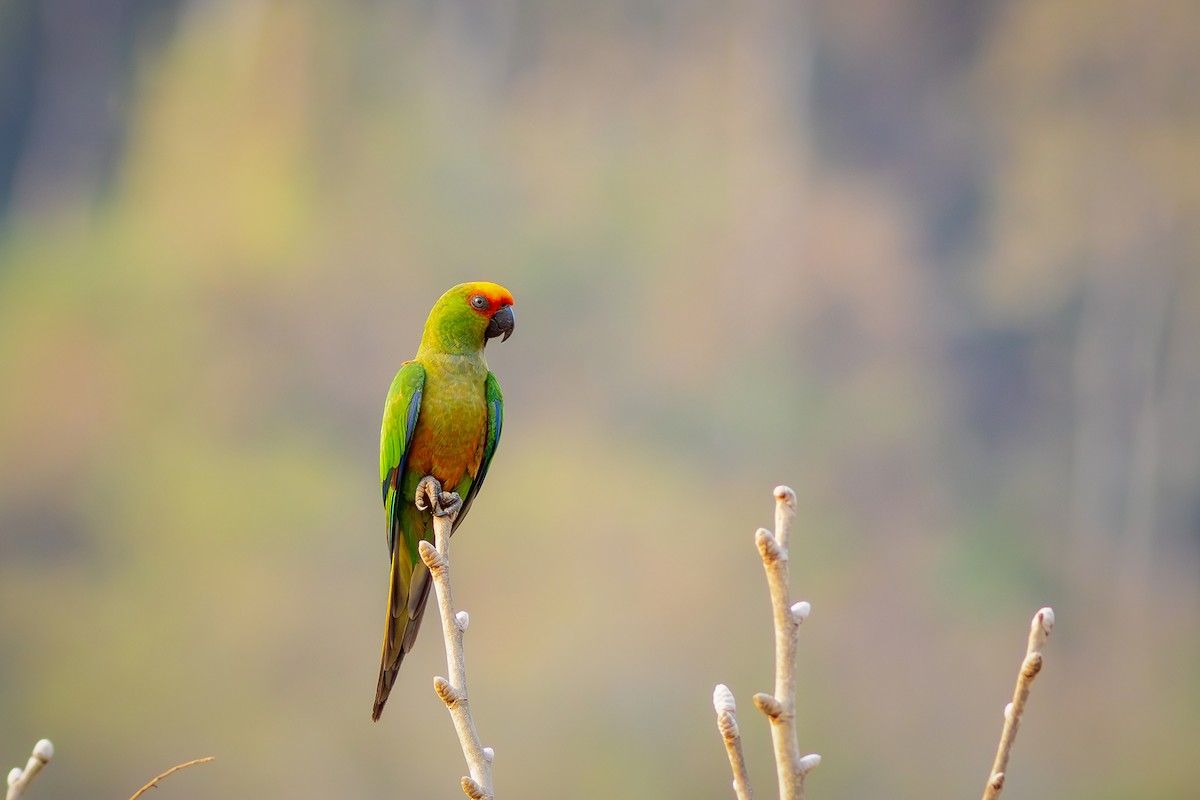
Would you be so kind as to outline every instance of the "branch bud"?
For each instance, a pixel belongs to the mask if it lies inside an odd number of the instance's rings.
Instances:
[[[1034,652],[1025,657],[1022,667],[1022,673],[1026,679],[1031,680],[1039,673],[1043,665],[1044,658],[1040,652]]]
[[[821,762],[821,756],[815,753],[804,756],[799,760],[798,765],[801,774],[806,774],[817,767]]]
[[[1029,653],[1040,652],[1054,626],[1055,618],[1053,610],[1049,607],[1043,607],[1032,618],[1027,650]]]
[[[446,705],[452,707],[462,701],[462,694],[445,679],[439,676],[435,678],[435,690],[439,697]]]
[[[789,486],[781,485],[774,488],[774,495],[778,503],[784,503],[789,506],[794,507],[796,503],[796,496],[794,491]]]
[[[14,767],[9,771],[7,778],[7,785],[11,786],[17,783],[23,777],[23,773],[22,769],[18,767]]]
[[[481,786],[470,777],[462,776],[461,783],[464,793],[473,800],[486,800],[487,796]]]
[[[459,611],[455,616],[458,627],[460,631],[465,632],[470,624],[469,614],[465,611]]]
[[[728,713],[736,713],[736,705],[734,696],[729,688],[723,684],[719,684],[714,688],[713,699],[714,708],[717,714]]]
[[[418,545],[419,552],[424,562],[431,572],[435,572],[445,568],[447,562],[432,543],[422,540]]]
[[[54,748],[52,742],[47,739],[41,739],[36,744],[33,751],[33,755],[44,764],[53,758],[54,752]]]
[[[485,747],[481,750],[486,761],[490,763],[493,762],[495,753],[493,748],[489,747]]]
[[[1052,607],[1045,607],[1038,611],[1037,619],[1045,636],[1048,636],[1052,631],[1055,621],[1055,615]]]
[[[784,557],[783,551],[775,537],[770,531],[761,528],[756,531],[755,537],[755,541],[765,561],[772,562],[777,561]]]
[[[778,718],[783,712],[782,704],[774,697],[765,693],[759,693],[754,695],[753,699],[757,708],[773,720]]]
[[[789,608],[793,619],[798,625],[803,623],[807,619],[811,613],[811,604],[806,601],[801,601],[794,604]]]

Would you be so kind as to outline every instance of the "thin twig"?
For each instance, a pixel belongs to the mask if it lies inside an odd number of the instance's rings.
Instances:
[[[1042,648],[1053,628],[1055,619],[1053,609],[1046,607],[1039,610],[1032,619],[1026,654],[1019,671],[1012,701],[1005,707],[1003,728],[998,749],[983,796],[983,800],[996,800],[1003,789],[1009,757],[1029,695],[1032,683],[1040,671],[1043,664]]]
[[[791,523],[795,513],[795,494],[789,487],[780,486],[775,489],[777,536],[762,528],[756,532],[756,541],[762,557],[772,603],[776,650],[775,695],[761,693],[754,696],[755,704],[771,721],[780,796],[781,800],[803,800],[805,793],[805,775],[820,763],[820,756],[813,754],[801,758],[796,734],[795,671],[799,626],[809,615],[811,608],[808,602],[789,603],[789,543]]]
[[[736,706],[733,694],[724,684],[718,684],[714,692],[713,700],[718,722],[718,728],[724,741],[734,778],[733,786],[739,800],[753,800],[753,793],[743,753],[740,734],[736,718]]]
[[[41,739],[36,743],[31,755],[24,769],[14,768],[8,773],[6,800],[19,800],[34,778],[49,761],[53,757],[54,751],[52,742],[47,739]]]
[[[143,794],[152,788],[156,787],[158,782],[178,771],[196,765],[210,762],[216,759],[213,755],[196,759],[174,766],[157,776],[131,796],[130,800],[136,800]]]
[[[775,694],[758,693],[753,698],[757,707],[770,718],[781,800],[804,800],[805,776],[821,762],[817,753],[800,757],[795,728],[795,669],[799,627],[812,611],[809,602],[789,603],[788,548],[791,524],[795,511],[795,493],[789,487],[780,486],[775,489],[776,507],[775,520],[776,534],[760,528],[754,537],[762,557],[772,603],[776,649]],[[734,787],[740,800],[749,800],[752,794],[741,749],[734,711],[733,695],[725,686],[719,685],[714,693],[714,704],[718,717],[718,726],[724,739],[734,775]]]
[[[435,545],[423,540],[419,545],[420,553],[432,576],[440,613],[446,650],[449,679],[435,677],[435,690],[450,712],[470,773],[462,778],[462,789],[473,800],[494,800],[492,777],[493,750],[482,746],[469,708],[463,637],[469,623],[467,612],[454,613],[450,576],[449,545],[455,512],[433,517]],[[443,494],[442,506],[458,507],[458,502],[447,503]]]

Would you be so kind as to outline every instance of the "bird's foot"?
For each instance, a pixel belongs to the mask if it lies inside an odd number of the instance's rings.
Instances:
[[[432,511],[436,513],[440,505],[440,498],[442,494],[442,487],[439,481],[431,475],[426,475],[420,480],[416,489],[414,501],[418,510],[423,512]]]
[[[456,518],[462,507],[463,502],[460,496],[454,492],[442,492],[439,499],[439,503],[440,509],[435,509],[434,514],[437,516],[449,516],[452,520]]]
[[[423,512],[431,512],[436,516],[448,516],[455,517],[461,508],[463,502],[457,493],[443,491],[443,487],[437,479],[430,475],[426,475],[422,478],[417,487],[414,500],[417,508]]]

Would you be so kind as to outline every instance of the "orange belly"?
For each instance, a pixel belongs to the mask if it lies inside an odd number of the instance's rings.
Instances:
[[[427,383],[413,437],[406,470],[416,476],[433,475],[448,492],[458,486],[465,476],[476,477],[481,462],[487,426],[486,401],[482,384],[472,392],[472,387],[459,385],[431,386]]]

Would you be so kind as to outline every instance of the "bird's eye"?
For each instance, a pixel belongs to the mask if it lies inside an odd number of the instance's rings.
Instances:
[[[478,310],[483,310],[487,308],[489,304],[487,298],[482,295],[474,295],[470,301],[472,306]]]

